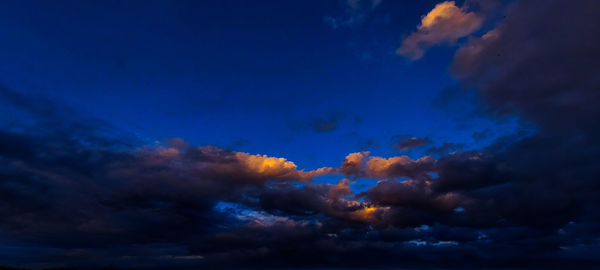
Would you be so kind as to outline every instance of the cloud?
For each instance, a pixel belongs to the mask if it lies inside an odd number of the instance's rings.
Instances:
[[[418,147],[426,145],[432,142],[431,141],[431,140],[427,138],[423,138],[411,137],[413,138],[403,139],[394,143],[394,147],[395,147],[401,150],[407,150]]]
[[[294,163],[283,158],[270,157],[263,155],[252,155],[245,153],[236,153],[236,158],[244,167],[241,172],[250,175],[254,175],[260,178],[276,179],[299,180],[308,180],[321,175],[330,174],[334,172],[334,168],[320,168],[316,170],[307,172],[297,169],[297,167]]]
[[[401,46],[397,51],[398,54],[412,60],[420,59],[430,47],[441,44],[450,44],[455,42],[460,38],[467,36],[478,30],[482,25],[484,19],[481,15],[467,11],[465,6],[460,8],[456,6],[454,1],[446,1],[436,5],[428,14],[421,18],[421,22],[417,28],[417,32],[413,33],[404,39]]]
[[[332,131],[337,128],[340,119],[332,117],[327,119],[323,118],[319,118],[313,119],[313,120],[310,124],[311,128],[318,132],[328,132]]]
[[[328,115],[315,117],[306,120],[294,121],[289,121],[288,125],[292,130],[296,131],[311,130],[315,132],[322,133],[332,132],[337,129],[345,116],[344,114],[339,112],[335,112]]]
[[[433,180],[429,179],[413,179],[405,181],[387,180],[378,182],[376,186],[368,189],[366,193],[368,200],[380,205],[411,208],[417,211],[424,211],[421,213],[434,213],[438,215],[441,213],[451,214],[456,208],[467,203],[468,198],[458,193],[451,192],[443,193],[439,193],[432,189]],[[405,226],[407,225],[418,226],[428,219],[427,218],[414,224],[410,222],[403,224]],[[400,225],[399,221],[395,221],[395,225]]]
[[[348,175],[356,175],[360,174],[363,167],[363,160],[371,153],[367,152],[360,152],[356,153],[352,153],[346,156],[339,169],[341,173]]]
[[[380,5],[383,0],[347,0],[343,3],[345,4],[344,11],[344,15],[338,16],[328,16],[324,18],[324,22],[329,25],[333,29],[337,29],[343,27],[354,27],[361,24],[365,22],[369,15]]]
[[[432,172],[434,167],[435,161],[431,156],[425,156],[415,160],[413,160],[407,156],[400,156],[398,157],[385,158],[379,157],[371,157],[366,164],[366,173],[367,177],[376,178],[403,177],[417,178],[424,175],[428,172]]]
[[[600,21],[593,13],[600,9],[598,2],[585,0],[566,5],[560,1],[517,1],[507,10],[506,18],[493,29],[480,37],[472,39],[458,50],[451,67],[454,76],[466,87],[477,89],[479,94],[484,98],[487,109],[496,115],[517,114],[524,119],[535,123],[544,128],[570,130],[577,129],[589,132],[596,127],[595,122],[600,110],[598,104],[600,97],[597,90],[600,86],[597,75],[600,70],[598,63],[599,56],[596,46],[600,41],[598,31],[595,27]]]
[[[369,152],[350,153],[343,161],[338,171],[348,176],[361,177],[365,177],[377,179],[400,177],[410,177],[415,178],[423,176],[434,170],[435,159],[429,156],[425,156],[415,160],[413,160],[407,156],[401,156],[386,158],[371,156]]]
[[[432,148],[427,149],[426,153],[431,154],[446,154],[449,152],[458,150],[466,146],[464,145],[466,144],[455,143],[451,143],[445,142],[438,146],[430,147]]]
[[[372,205],[355,200],[349,195],[354,195],[349,186],[349,180],[344,179],[334,185],[328,184],[311,185],[311,184],[301,187],[285,183],[274,185],[271,187],[264,189],[258,197],[260,207],[272,214],[278,215],[313,216],[324,215],[337,220],[345,222],[354,222],[367,224],[375,221],[377,216],[389,209],[385,206]]]

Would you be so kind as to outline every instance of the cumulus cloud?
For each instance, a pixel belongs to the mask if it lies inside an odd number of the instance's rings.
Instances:
[[[341,173],[357,177],[366,177],[378,179],[400,177],[409,177],[414,178],[423,176],[434,170],[435,159],[429,156],[425,156],[418,159],[414,160],[407,156],[400,156],[387,158],[372,156],[371,157],[369,152],[350,153],[342,163],[338,171]]]
[[[331,168],[320,168],[316,170],[306,172],[302,170],[298,170],[297,166],[292,162],[282,158],[269,157],[264,155],[252,155],[245,153],[235,153],[238,160],[244,167],[245,173],[258,176],[256,177],[271,179],[304,180],[308,180],[315,177],[333,173],[335,169]]]
[[[374,202],[378,205],[392,206],[396,209],[401,209],[407,207],[415,212],[419,212],[423,215],[435,215],[435,216],[452,214],[457,207],[463,207],[469,204],[469,198],[459,193],[453,192],[438,192],[432,188],[433,181],[430,179],[412,179],[406,181],[386,180],[378,182],[376,186],[368,189],[366,195],[370,202]],[[392,222],[398,226],[405,226],[410,225],[417,226],[430,218],[420,219],[414,217],[411,221],[404,223],[403,220],[388,220],[388,222]]]
[[[371,153],[367,152],[359,152],[357,153],[352,153],[346,156],[341,165],[339,169],[341,173],[348,175],[356,175],[360,174],[363,166],[363,160]]]
[[[367,169],[365,174],[369,177],[376,178],[401,177],[417,178],[423,176],[428,172],[432,172],[435,164],[435,159],[429,156],[425,156],[415,160],[413,160],[407,156],[400,156],[398,157],[393,157],[389,158],[375,157],[370,158],[366,165]]]
[[[344,179],[334,185],[330,184],[308,185],[301,187],[285,183],[272,186],[263,190],[259,196],[259,204],[261,208],[272,214],[283,215],[308,216],[324,215],[342,221],[368,224],[376,221],[378,216],[383,214],[389,208],[385,206],[380,206],[358,201],[351,195],[354,195],[349,186],[349,180]]]
[[[426,50],[433,46],[441,44],[450,44],[455,42],[460,38],[468,36],[480,28],[484,19],[481,15],[468,11],[465,6],[458,8],[454,1],[446,1],[436,5],[429,13],[422,17],[421,22],[417,28],[417,32],[413,33],[404,39],[401,46],[397,51],[398,54],[415,61],[424,55]]]

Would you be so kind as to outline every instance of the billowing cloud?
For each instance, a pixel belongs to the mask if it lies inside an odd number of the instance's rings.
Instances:
[[[255,175],[261,178],[276,179],[299,180],[308,180],[321,175],[330,174],[334,172],[334,168],[320,168],[316,170],[306,172],[298,169],[294,163],[283,158],[270,157],[263,155],[252,155],[245,153],[235,153],[238,160],[244,167],[244,171],[249,175]]]
[[[599,92],[600,82],[597,75],[600,71],[599,61],[600,57],[596,48],[600,40],[596,26],[600,21],[594,14],[600,9],[598,2],[591,0],[581,0],[566,5],[561,1],[518,1],[509,8],[506,18],[496,27],[480,37],[472,39],[457,51],[451,69],[456,78],[467,87],[476,88],[484,99],[489,111],[499,115],[516,114],[545,128],[561,129],[565,130],[582,129],[588,132],[596,128],[595,122],[600,112],[600,96]]]
[[[400,156],[387,158],[372,156],[371,157],[369,152],[350,153],[343,161],[339,170],[340,173],[357,177],[367,177],[377,179],[401,177],[409,177],[414,178],[423,176],[434,170],[435,159],[429,156],[425,156],[418,159],[414,160],[407,156]]]
[[[369,189],[366,194],[369,200],[379,205],[392,206],[396,208],[407,207],[423,213],[436,215],[451,214],[457,207],[464,206],[470,203],[468,197],[456,192],[438,192],[431,188],[434,180],[428,179],[412,179],[406,181],[386,180],[378,182],[376,186]],[[397,225],[402,224],[402,220],[394,221]],[[409,225],[416,220],[409,221],[403,225]],[[415,226],[421,225],[419,224],[412,224]],[[427,219],[419,221],[423,222]]]
[[[259,204],[261,208],[272,214],[283,215],[308,216],[323,215],[343,221],[348,222],[355,222],[368,224],[376,221],[378,216],[390,208],[386,206],[380,206],[358,201],[354,198],[353,193],[349,187],[349,180],[344,179],[334,185],[330,184],[308,185],[301,187],[285,183],[272,186],[263,190],[259,197]]]
[[[369,152],[359,152],[357,153],[352,153],[346,156],[339,169],[341,173],[348,175],[356,175],[360,174],[361,171],[363,166],[363,161],[369,154]]]
[[[373,157],[369,159],[366,165],[366,176],[374,178],[403,177],[419,178],[428,172],[432,172],[436,160],[429,156],[425,156],[415,160],[413,160],[407,156],[400,156],[398,157],[385,158],[377,157]]]
[[[396,53],[409,59],[414,60],[421,58],[430,47],[441,44],[450,44],[455,42],[460,38],[468,36],[480,28],[484,20],[482,16],[473,12],[469,12],[464,6],[460,8],[456,6],[455,1],[446,1],[436,5],[429,13],[422,18],[420,23],[417,28],[417,32],[413,33],[404,39],[401,46]]]

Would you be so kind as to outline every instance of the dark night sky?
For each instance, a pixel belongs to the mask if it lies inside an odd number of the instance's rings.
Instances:
[[[269,268],[349,269],[442,269],[537,269],[592,268],[600,264],[600,24],[600,2],[593,0],[476,0],[454,1],[335,0],[278,1],[6,1],[0,3],[0,266],[40,269],[55,267],[141,269]]]

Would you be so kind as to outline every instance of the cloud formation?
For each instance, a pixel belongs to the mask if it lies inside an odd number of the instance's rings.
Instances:
[[[122,136],[106,123],[83,116],[44,99],[29,98],[0,87],[2,111],[10,107],[32,120],[19,122],[0,120],[0,262],[19,267],[97,267],[190,269],[195,268],[376,268],[489,268],[564,269],[576,265],[580,269],[594,269],[600,262],[596,255],[600,250],[600,181],[600,151],[598,110],[598,65],[600,58],[595,48],[600,3],[589,0],[564,4],[558,1],[518,1],[507,11],[506,18],[485,36],[473,39],[458,50],[452,68],[458,81],[480,95],[491,112],[521,116],[539,127],[533,134],[505,136],[483,149],[415,158],[404,156],[380,157],[367,152],[349,153],[336,169],[327,166],[314,170],[305,170],[284,158],[237,152],[212,146],[195,146],[177,138],[164,145],[147,145]],[[336,183],[318,183],[312,179],[321,175],[343,178]],[[357,190],[357,181],[370,181],[374,184]]]
[[[96,128],[84,130],[77,119],[67,120],[79,129],[77,133],[65,133],[62,126],[36,126],[45,132],[31,133],[13,127],[0,132],[0,193],[4,200],[0,207],[0,232],[11,248],[18,247],[28,256],[13,258],[6,252],[0,259],[15,265],[30,266],[112,267],[141,268],[148,266],[175,268],[206,267],[234,268],[245,267],[341,267],[465,265],[465,260],[477,265],[524,266],[532,258],[544,261],[540,267],[579,262],[557,247],[575,248],[581,246],[593,249],[597,243],[591,236],[598,232],[595,210],[599,203],[590,191],[600,189],[585,172],[598,169],[594,159],[574,167],[551,158],[558,156],[546,141],[518,139],[506,146],[497,145],[488,150],[449,154],[439,158],[379,157],[363,152],[349,154],[337,168],[326,167],[306,172],[287,159],[236,152],[211,146],[194,146],[180,139],[173,139],[165,145],[133,147],[94,138],[101,135]],[[316,184],[310,179],[325,174],[343,174],[349,177],[334,184]],[[362,192],[353,191],[353,178],[372,178],[374,185]],[[61,113],[57,107],[37,116],[43,124]],[[574,160],[579,149],[559,153],[568,160]],[[562,168],[564,173],[557,174],[547,168]],[[531,236],[531,240],[522,240],[523,234]],[[30,104],[24,103],[22,108],[31,108]],[[378,260],[368,264],[366,258]]]
[[[484,19],[481,15],[467,11],[465,6],[458,8],[454,1],[446,1],[436,5],[429,13],[422,17],[421,22],[417,27],[417,31],[411,34],[403,40],[401,47],[395,52],[411,60],[420,59],[430,47],[441,44],[451,44],[455,42],[460,38],[468,36],[479,29],[482,25]]]
[[[445,142],[438,146],[435,146],[430,148],[426,150],[426,153],[433,154],[446,154],[450,152],[458,150],[464,147],[466,145],[458,143],[453,143]]]
[[[412,159],[407,156],[401,156],[386,158],[374,156],[370,156],[369,152],[350,153],[342,163],[338,171],[348,176],[361,177],[365,177],[377,179],[404,177],[418,178],[434,170],[435,160],[429,156],[425,156],[415,160]]]
[[[545,128],[564,129],[594,129],[597,116],[600,112],[598,104],[600,83],[597,78],[600,67],[595,60],[599,58],[596,46],[600,40],[597,27],[598,19],[592,14],[598,10],[597,1],[574,1],[567,5],[559,1],[518,1],[509,8],[506,18],[496,27],[480,37],[472,39],[456,53],[451,69],[453,73],[465,86],[478,89],[485,100],[488,109],[495,114],[516,114]]]

